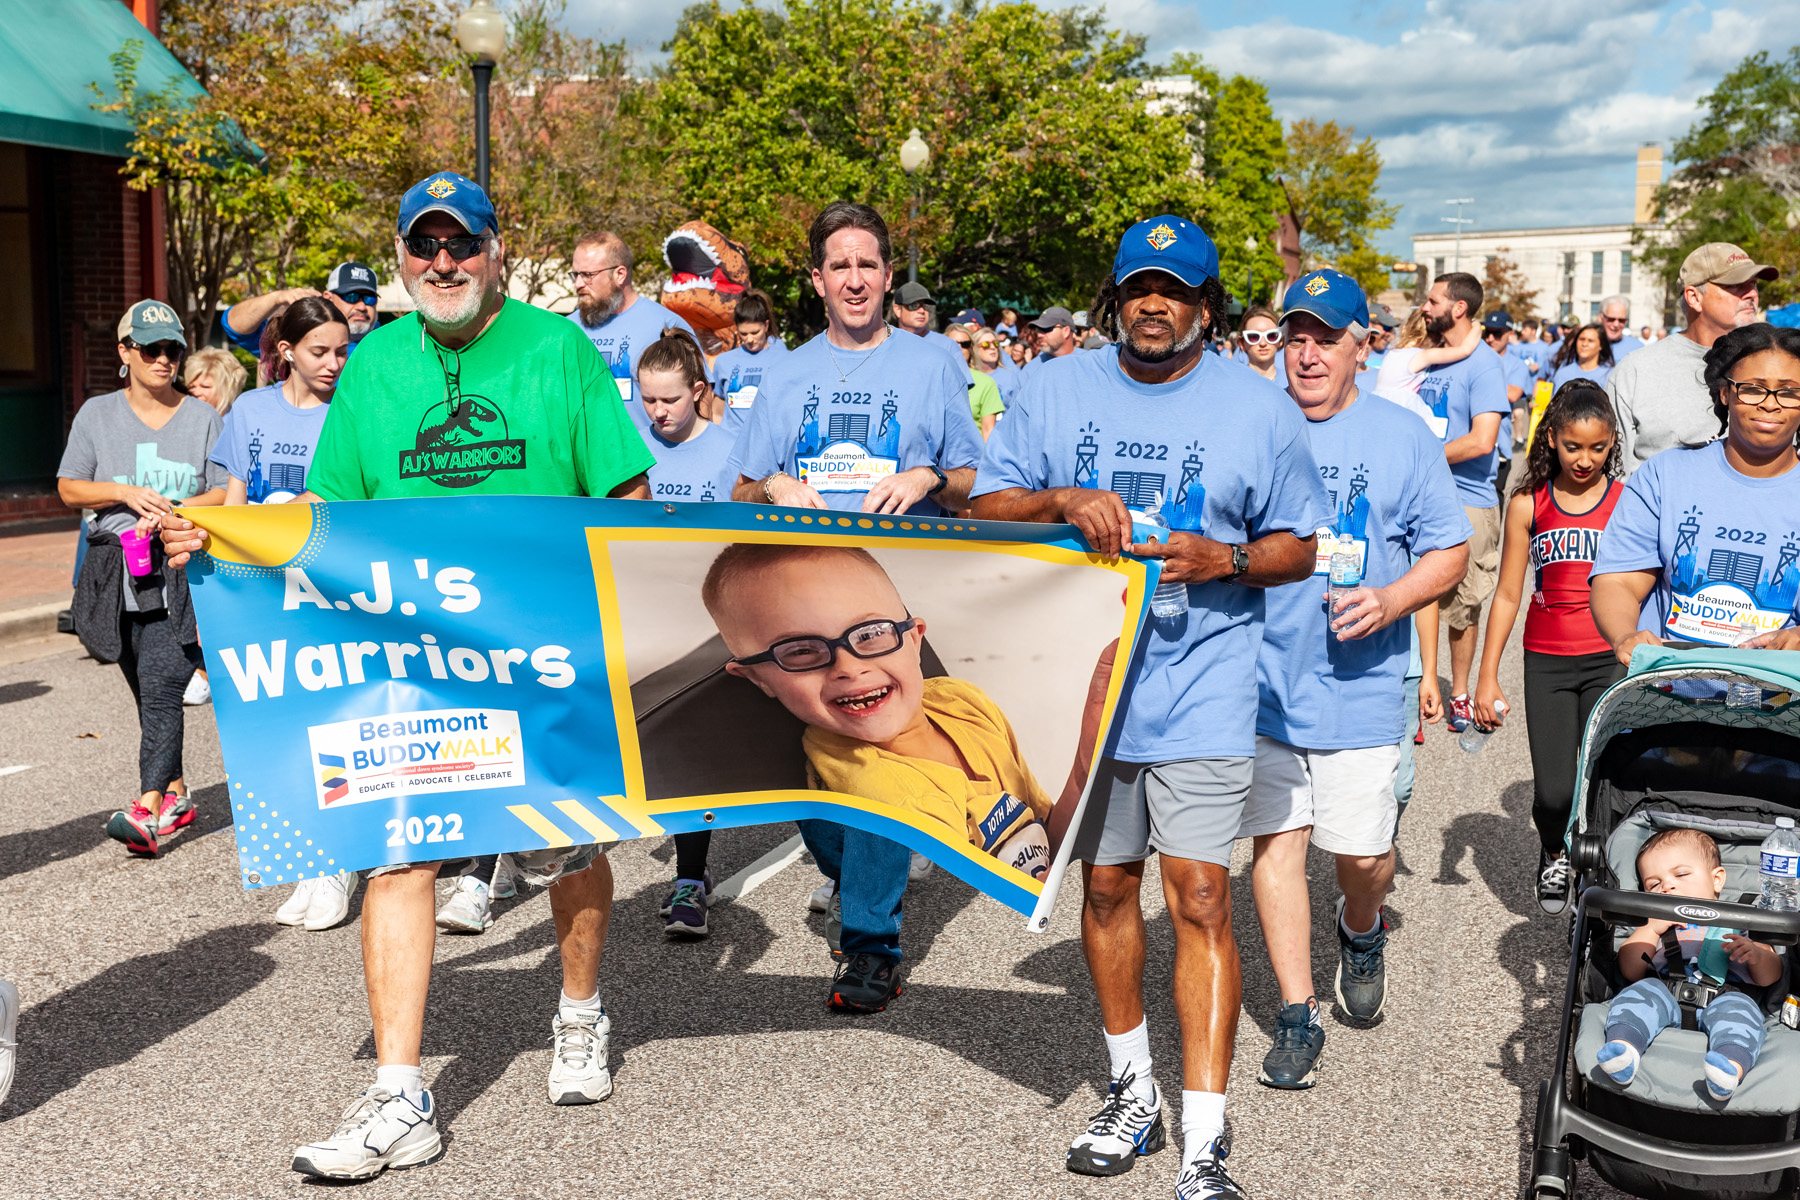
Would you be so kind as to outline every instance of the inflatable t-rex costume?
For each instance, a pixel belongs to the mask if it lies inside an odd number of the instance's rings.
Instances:
[[[661,304],[683,317],[699,334],[703,351],[711,358],[736,345],[734,318],[736,299],[752,285],[746,247],[731,240],[705,221],[693,220],[682,225],[665,239],[662,252],[672,275],[662,288]]]

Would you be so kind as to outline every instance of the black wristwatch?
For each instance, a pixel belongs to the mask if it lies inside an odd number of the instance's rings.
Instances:
[[[1234,543],[1231,547],[1232,563],[1232,572],[1225,578],[1225,582],[1234,582],[1248,572],[1249,566],[1249,558],[1246,546]]]
[[[937,478],[937,484],[926,493],[927,496],[935,496],[949,485],[947,476],[940,468],[935,465],[926,464],[927,468],[932,471]]]

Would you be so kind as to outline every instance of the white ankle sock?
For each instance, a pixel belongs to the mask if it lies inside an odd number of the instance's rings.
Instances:
[[[1145,1102],[1152,1101],[1155,1093],[1152,1078],[1152,1057],[1150,1052],[1146,1019],[1134,1029],[1118,1036],[1103,1031],[1111,1065],[1111,1077],[1116,1080],[1128,1072],[1136,1076],[1129,1092]]]
[[[565,1019],[576,1019],[578,1014],[603,1011],[603,1005],[597,991],[588,999],[578,1001],[570,998],[565,991],[560,993],[559,1006],[561,1014]]]
[[[415,1065],[377,1065],[376,1086],[385,1089],[395,1096],[403,1095],[415,1104],[421,1103],[423,1098],[422,1067]]]
[[[1194,1162],[1225,1129],[1224,1112],[1226,1097],[1222,1094],[1183,1089],[1182,1095],[1183,1164]]]
[[[1351,938],[1357,938],[1366,937],[1373,933],[1379,926],[1381,922],[1381,916],[1379,910],[1369,929],[1362,931],[1356,931],[1349,926],[1347,920],[1347,907],[1340,917],[1340,926],[1346,935]]]

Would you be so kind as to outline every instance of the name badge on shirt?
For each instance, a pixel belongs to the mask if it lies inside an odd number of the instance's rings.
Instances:
[[[634,381],[628,377],[615,377],[615,383],[619,391],[622,400],[628,402],[633,399],[634,389]]]
[[[1365,574],[1367,541],[1346,535],[1341,537],[1333,532],[1321,529],[1317,533],[1317,549],[1314,575],[1330,577],[1330,561],[1340,542],[1354,550],[1359,578]]]
[[[880,480],[898,473],[898,459],[873,455],[858,442],[840,441],[829,445],[816,456],[802,457],[798,460],[799,480],[820,492],[867,492]]]
[[[1672,593],[1667,627],[1670,633],[1685,639],[1731,647],[1742,639],[1782,628],[1788,620],[1789,613],[1761,608],[1747,591],[1732,583],[1709,583],[1690,594]]]
[[[1439,439],[1443,440],[1447,435],[1449,421],[1447,416],[1442,417],[1429,414],[1422,414],[1428,425]]]
[[[727,400],[728,407],[734,409],[747,409],[753,406],[758,393],[758,387],[752,385],[742,387],[728,395]]]

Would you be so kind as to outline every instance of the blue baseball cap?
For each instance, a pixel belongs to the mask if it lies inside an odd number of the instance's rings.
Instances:
[[[1332,269],[1321,269],[1303,276],[1290,286],[1283,299],[1283,321],[1297,312],[1307,312],[1334,329],[1345,329],[1354,324],[1367,328],[1370,323],[1370,306],[1364,290],[1351,277]]]
[[[441,171],[429,176],[411,187],[402,197],[398,221],[398,233],[408,235],[419,218],[430,212],[442,212],[456,220],[471,234],[498,232],[494,209],[486,193],[477,183],[455,172]]]
[[[186,348],[187,342],[180,320],[170,304],[147,298],[134,304],[120,320],[117,327],[117,336],[120,342],[128,340],[140,346],[147,346],[163,341],[174,341]]]
[[[1219,278],[1219,258],[1214,242],[1197,224],[1172,215],[1162,215],[1137,223],[1123,235],[1113,265],[1114,283],[1121,283],[1131,276],[1146,270],[1161,270],[1176,277],[1189,286],[1198,286],[1207,280]]]

